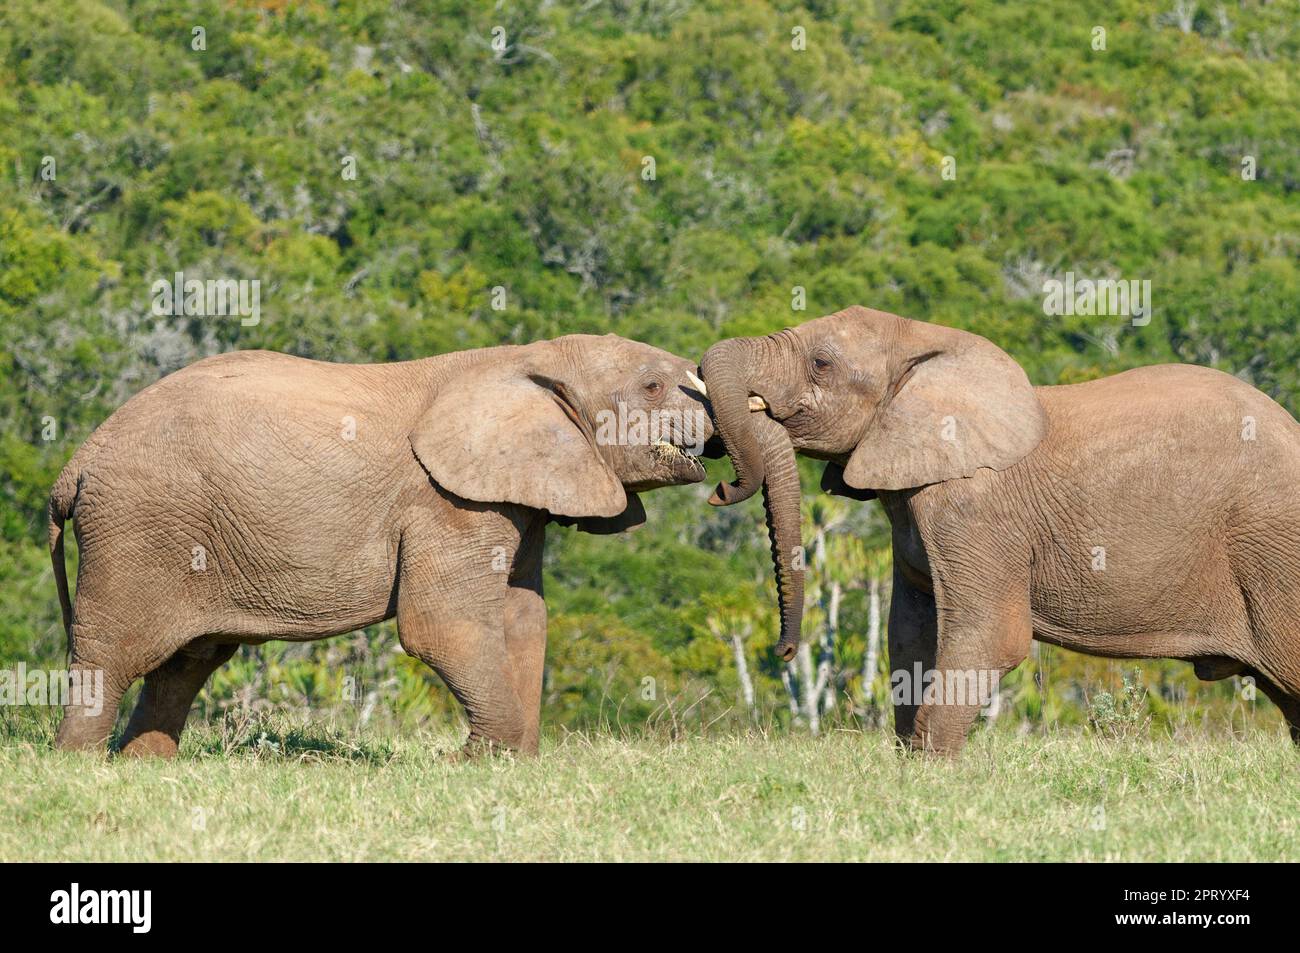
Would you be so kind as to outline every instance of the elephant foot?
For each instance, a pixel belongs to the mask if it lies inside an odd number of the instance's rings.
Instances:
[[[121,757],[140,759],[174,759],[178,751],[177,741],[164,732],[151,730],[143,732],[131,738],[124,744],[119,753]]]
[[[966,737],[964,733],[956,738],[945,738],[934,733],[918,731],[904,739],[900,739],[901,746],[906,753],[929,760],[953,762],[959,760],[966,743]]]
[[[476,735],[471,733],[464,745],[459,749],[444,756],[447,761],[451,763],[460,764],[492,758],[507,758],[512,760],[524,753],[518,749],[499,741]]]

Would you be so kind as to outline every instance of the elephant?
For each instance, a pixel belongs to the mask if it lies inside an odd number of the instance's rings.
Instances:
[[[1017,362],[983,336],[856,306],[765,336],[722,340],[707,351],[700,366],[717,429],[733,461],[738,481],[719,486],[710,502],[729,505],[751,496],[759,486],[787,501],[788,513],[769,513],[776,573],[783,603],[781,652],[793,654],[802,605],[798,542],[797,477],[792,450],[825,462],[822,489],[858,499],[878,498],[891,524],[894,571],[888,634],[896,734],[911,749],[956,756],[985,698],[961,688],[986,677],[991,685],[1024,660],[1034,639],[1084,653],[1117,658],[1170,658],[1191,661],[1202,680],[1250,675],[1283,713],[1300,744],[1300,427],[1288,412],[1256,388],[1222,371],[1182,363],[1146,366],[1079,384],[1034,387]]]
[[[698,457],[713,436],[712,422],[688,376],[697,366],[651,346],[612,335],[571,335],[533,343],[466,351],[389,364],[353,365],[319,362],[268,351],[236,351],[201,360],[154,383],[124,404],[85,441],[56,479],[48,503],[50,549],[69,647],[69,677],[102,674],[104,705],[68,704],[55,740],[60,748],[104,750],[123,692],[141,676],[145,684],[121,742],[124,755],[174,756],[191,704],[207,678],[243,644],[320,639],[396,617],[401,647],[436,670],[469,715],[468,753],[496,748],[536,754],[547,625],[541,570],[546,525],[553,522],[594,533],[615,533],[645,522],[639,491],[700,482],[706,474]],[[75,603],[69,598],[63,550],[64,523],[71,517],[80,551]]]

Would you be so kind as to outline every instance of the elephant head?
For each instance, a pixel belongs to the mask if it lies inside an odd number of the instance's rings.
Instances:
[[[1022,368],[1004,352],[978,335],[854,306],[765,337],[725,339],[711,347],[700,364],[719,433],[733,461],[738,480],[734,486],[720,486],[712,502],[727,504],[749,497],[761,484],[767,493],[774,559],[782,605],[782,637],[777,649],[788,658],[797,643],[802,609],[802,581],[791,555],[798,551],[799,499],[794,450],[829,462],[822,487],[859,498],[870,498],[878,490],[900,490],[974,475],[979,468],[1007,469],[1028,454],[1046,434],[1046,417]]]
[[[441,486],[460,497],[480,502],[518,504],[548,511],[557,522],[597,533],[616,532],[644,522],[645,514],[636,492],[660,487],[700,482],[706,473],[698,459],[714,432],[701,396],[690,381],[695,365],[659,349],[613,335],[572,335],[528,345],[476,351],[441,384],[410,436],[411,447],[430,476]]]

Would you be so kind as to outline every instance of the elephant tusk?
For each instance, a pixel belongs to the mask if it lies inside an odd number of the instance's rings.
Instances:
[[[708,398],[707,386],[702,380],[693,373],[688,370],[686,373],[689,380],[693,387],[704,397]]]
[[[748,409],[752,412],[760,412],[768,409],[768,405],[763,397],[754,395],[748,398]]]

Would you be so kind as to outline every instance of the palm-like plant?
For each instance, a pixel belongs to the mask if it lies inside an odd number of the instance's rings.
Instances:
[[[889,581],[892,577],[892,548],[887,545],[864,547],[862,558],[862,570],[866,583],[868,603],[868,628],[861,670],[861,681],[859,694],[863,711],[875,710],[877,706],[876,684],[880,673],[879,668],[884,597],[891,588]]]
[[[753,592],[745,588],[721,593],[711,593],[700,599],[700,607],[703,611],[703,627],[709,634],[725,643],[731,650],[737,674],[741,698],[751,722],[757,719],[756,695],[745,646],[756,629],[770,623],[771,610],[762,608],[766,603],[755,600]]]
[[[874,708],[875,684],[879,667],[884,599],[892,566],[887,526],[878,507],[867,507],[835,497],[819,496],[804,502],[803,520],[809,531],[806,628],[816,636],[803,641],[795,658],[781,672],[789,696],[792,716],[817,735],[824,715],[835,708],[839,692],[851,676],[849,670],[836,664],[837,649],[841,646],[841,607],[845,594],[852,589],[867,592],[868,618],[861,672],[863,705]]]

